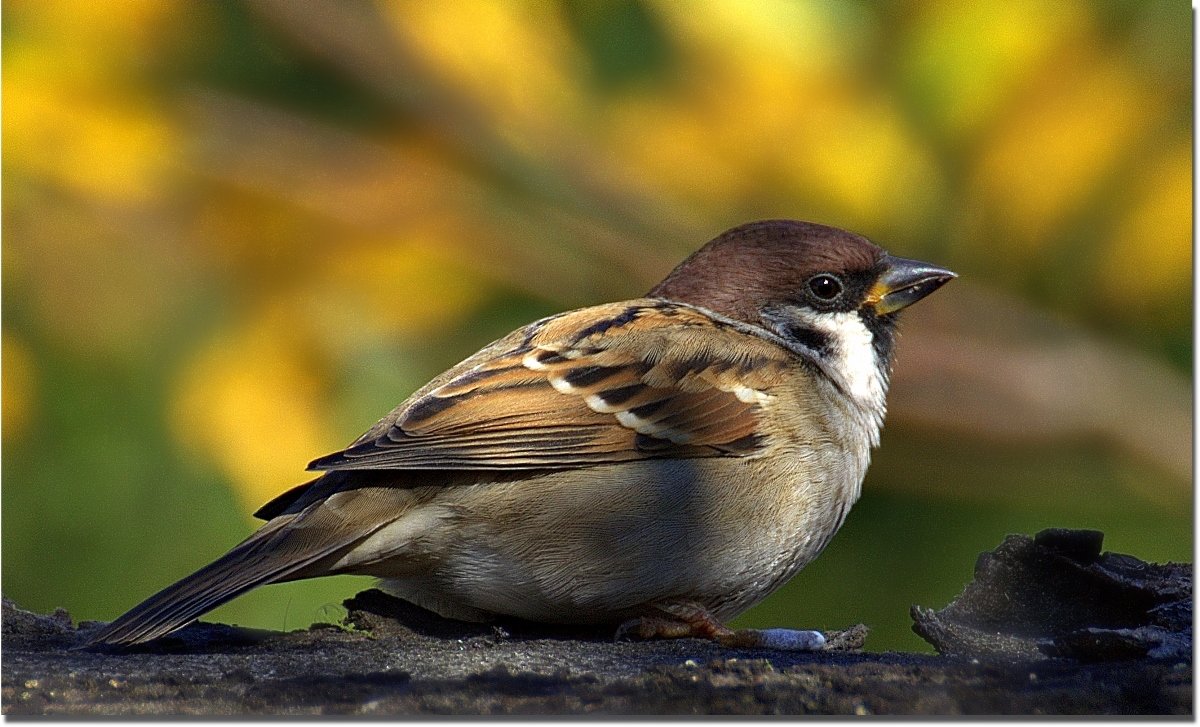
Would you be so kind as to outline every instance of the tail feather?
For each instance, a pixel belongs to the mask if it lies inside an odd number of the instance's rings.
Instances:
[[[274,528],[271,522],[217,560],[155,594],[91,636],[83,647],[112,646],[130,646],[162,637],[185,626],[203,614],[258,586],[303,577],[301,571],[338,552],[360,538],[356,537],[315,544],[302,542],[283,522]]]

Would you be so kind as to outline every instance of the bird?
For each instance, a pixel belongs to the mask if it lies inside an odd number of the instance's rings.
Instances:
[[[824,644],[821,631],[793,629],[732,629],[724,624],[776,590],[823,551],[858,499],[872,450],[879,444],[897,333],[897,314],[957,276],[943,267],[891,255],[862,235],[815,223],[780,219],[747,223],[725,231],[691,254],[642,298],[592,306],[539,319],[486,346],[421,387],[349,446],[308,465],[318,476],[273,498],[254,514],[266,523],[220,558],[147,599],[90,636],[85,647],[125,648],[164,637],[227,601],[261,585],[338,574],[375,575],[385,591],[448,618],[482,622],[508,617],[541,623],[611,626],[620,639],[700,638],[731,646],[813,650]],[[286,426],[263,436],[287,436]]]

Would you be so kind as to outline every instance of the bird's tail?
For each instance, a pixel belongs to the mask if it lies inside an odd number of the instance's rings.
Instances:
[[[292,518],[285,516],[271,521],[217,560],[150,597],[92,635],[82,647],[129,646],[159,638],[181,628],[205,613],[260,585],[325,574],[321,561],[334,557],[361,538],[334,539],[318,538],[319,543],[290,527]]]

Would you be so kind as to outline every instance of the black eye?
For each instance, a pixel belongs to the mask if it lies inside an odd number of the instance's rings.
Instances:
[[[808,281],[808,286],[813,295],[822,300],[828,301],[832,300],[842,293],[843,287],[841,281],[837,278],[829,274],[820,274],[815,276]]]

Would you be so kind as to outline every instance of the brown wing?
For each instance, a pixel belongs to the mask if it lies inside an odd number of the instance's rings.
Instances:
[[[765,436],[758,428],[762,407],[770,398],[769,388],[783,375],[788,354],[781,348],[686,306],[648,300],[581,310],[542,321],[486,350],[486,356],[471,358],[433,388],[418,393],[372,433],[348,449],[312,462],[310,470],[410,469],[554,469],[659,457],[738,456],[752,453],[765,444]]]

